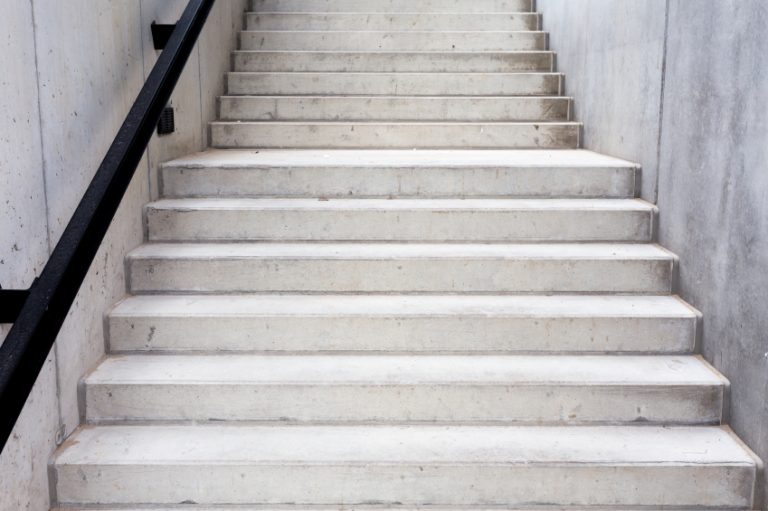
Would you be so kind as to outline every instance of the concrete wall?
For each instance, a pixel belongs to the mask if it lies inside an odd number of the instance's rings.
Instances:
[[[558,70],[565,72],[566,93],[575,97],[574,117],[584,123],[583,145],[597,151],[643,163],[642,195],[655,202],[658,165],[658,140],[660,125],[661,86],[665,33],[665,0],[539,0],[536,5],[543,14],[544,29],[550,32],[550,46],[557,51]]]
[[[660,243],[680,255],[680,294],[704,313],[703,355],[731,380],[731,426],[764,460],[768,460],[768,66],[764,63],[768,50],[768,2],[759,0],[537,0],[547,30],[552,30],[552,48],[559,52],[559,69],[567,74],[568,93],[575,96],[577,118],[585,122],[586,146],[643,163],[643,197],[660,205]]]
[[[28,287],[45,262],[159,54],[151,46],[150,22],[175,23],[187,0],[69,0],[61,3],[50,0],[20,0],[6,4],[0,22],[0,33],[6,34],[0,43],[0,183],[0,285],[8,289]],[[207,146],[207,122],[215,117],[215,96],[223,92],[224,74],[242,22],[246,0],[219,0],[173,96],[178,132],[165,137],[154,138],[117,215],[7,447],[0,456],[0,511],[47,510],[49,506],[47,462],[57,444],[80,424],[77,381],[104,356],[103,313],[125,294],[123,256],[143,240],[141,207],[157,194],[157,163]],[[0,326],[0,340],[7,331],[8,325]]]

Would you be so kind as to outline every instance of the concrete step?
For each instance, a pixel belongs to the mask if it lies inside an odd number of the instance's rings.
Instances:
[[[394,72],[407,73],[550,73],[554,70],[554,53],[545,51],[530,52],[440,52],[420,51],[416,52],[326,51],[237,51],[233,53],[234,71],[241,72],[299,72],[390,73]],[[546,79],[559,83],[560,77],[557,75]],[[364,80],[366,76],[353,76],[357,81]],[[504,80],[525,79],[504,76]],[[294,90],[290,86],[286,86],[283,93]],[[378,79],[388,79],[386,75]],[[262,93],[254,90],[255,94]],[[483,77],[487,80],[491,77]]]
[[[454,198],[459,197],[592,197],[619,198],[634,197],[640,170],[636,164],[583,150],[469,150],[347,150],[210,150],[206,152],[167,162],[161,169],[163,194],[167,197],[257,197],[261,196],[304,197]]]
[[[194,503],[198,505],[233,504],[355,506],[359,503],[406,506],[467,506],[530,507],[532,501],[557,506],[698,507],[712,509],[749,509],[753,503],[759,463],[728,429],[717,427],[589,426],[369,426],[123,425],[82,428],[65,443],[54,459],[52,470],[59,501],[66,507],[78,504],[124,505]]]
[[[94,507],[90,505],[86,508],[79,506],[65,508],[61,507],[52,508],[52,511],[188,511],[183,506],[161,507],[153,506],[140,508],[135,506],[115,508],[111,506],[105,507],[100,506]],[[234,511],[330,511],[328,507],[304,506],[281,506],[277,507],[263,506],[237,506]],[[355,511],[403,511],[398,507],[387,507],[370,505],[368,506],[355,506]],[[442,508],[430,507],[430,511],[488,511],[485,507]],[[232,506],[224,505],[222,506],[195,506],[193,511],[232,511]],[[697,511],[693,508],[680,509],[649,507],[643,507],[643,511]],[[561,507],[557,511],[587,511],[589,508],[579,507]],[[626,510],[613,507],[603,507],[601,511],[624,511]],[[505,511],[530,511],[531,507],[526,509],[508,509]],[[701,511],[706,511],[706,508],[701,508]]]
[[[445,149],[476,148],[485,149],[508,148],[527,149],[575,149],[579,147],[580,124],[573,122],[502,122],[491,123],[407,122],[278,122],[222,122],[211,122],[211,146],[219,148],[341,148]]]
[[[519,121],[568,121],[571,99],[566,97],[534,97],[518,96],[494,97],[490,96],[472,97],[339,96],[226,96],[220,99],[220,120],[263,121],[271,120],[284,121],[311,120],[316,121],[428,121],[476,122]]]
[[[526,51],[547,50],[547,33],[539,31],[435,31],[386,31],[360,30],[350,25],[347,30],[328,31],[330,30],[315,31],[306,29],[291,31],[244,31],[240,33],[240,50],[312,51],[456,51],[460,52],[473,51]]]
[[[135,293],[166,292],[251,292],[452,293],[579,293],[611,293],[670,294],[676,257],[656,245],[629,244],[447,244],[221,243],[170,244],[154,243],[135,248],[127,257],[130,290]]]
[[[533,0],[251,0],[250,11],[283,12],[360,12],[364,13],[373,12],[451,12],[455,13],[472,12],[529,12],[533,10]]]
[[[243,241],[473,241],[497,242],[538,241],[624,241],[647,242],[652,240],[657,207],[639,199],[432,199],[425,200],[413,199],[223,199],[167,199],[148,204],[146,211],[149,241],[212,241],[216,240]]]
[[[346,72],[296,73],[249,73],[229,73],[228,78],[228,95],[282,95],[286,96],[307,95],[327,96],[332,95],[352,96],[356,95],[369,96],[374,95],[395,96],[559,96],[561,84],[561,75],[538,73],[498,73],[481,76],[473,73],[350,73]]]
[[[690,356],[604,356],[364,355],[275,356],[218,354],[214,355],[140,355],[108,357],[83,381],[88,422],[165,420],[174,421],[391,422],[437,422],[572,423],[720,424],[728,382],[701,358]]]
[[[405,12],[317,12],[313,13],[269,12],[249,12],[246,16],[247,30],[349,30],[351,26],[358,30],[420,31],[424,30],[443,31],[470,30],[512,31],[539,30],[541,26],[539,13],[477,12],[473,13]]]
[[[700,314],[675,296],[616,296],[602,295],[580,296],[474,296],[275,295],[155,295],[130,297],[117,305],[108,315],[109,348],[114,352],[246,352],[303,353],[308,352],[471,353],[591,353],[686,354],[695,349]]]

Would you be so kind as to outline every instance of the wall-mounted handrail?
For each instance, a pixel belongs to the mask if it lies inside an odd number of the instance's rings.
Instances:
[[[162,111],[168,102],[195,44],[204,26],[215,0],[190,0],[164,49],[146,81],[39,277],[32,286],[0,350],[0,453],[5,445],[83,282],[157,125]],[[9,291],[0,291],[9,298]]]

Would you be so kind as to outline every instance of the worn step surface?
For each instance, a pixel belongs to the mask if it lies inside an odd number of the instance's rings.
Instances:
[[[539,31],[389,31],[356,30],[353,26],[348,29],[333,31],[326,30],[316,31],[308,30],[286,31],[245,31],[240,33],[240,50],[320,51],[497,51],[514,51],[547,50],[547,34]]]
[[[480,296],[264,295],[133,296],[119,303],[108,315],[109,346],[113,352],[149,351],[160,352],[219,351],[292,353],[316,352],[465,353],[689,353],[695,350],[699,313],[677,298],[669,296],[622,296],[616,295],[572,296]]]
[[[159,420],[309,421],[486,422],[718,424],[721,420],[727,382],[699,358],[675,356],[473,356],[354,355],[336,356],[190,355],[137,355],[110,357],[85,379],[86,408],[88,421]]]
[[[561,75],[554,73],[497,73],[481,76],[475,73],[393,72],[291,72],[284,73],[264,72],[240,72],[228,74],[228,94],[233,95],[373,95],[396,96],[507,96],[529,95],[550,96],[559,94],[561,87]],[[416,62],[412,62],[414,69],[418,68]]]
[[[533,77],[503,76],[504,81],[527,81],[532,84],[546,80],[546,90],[557,95],[560,75],[552,72],[554,68],[554,54],[548,51],[506,52],[460,52],[414,51],[410,52],[362,51],[237,51],[233,53],[234,72],[288,72],[294,80],[307,79],[298,72],[388,73],[481,73],[485,76],[475,76],[474,83],[492,80],[496,73],[522,74],[529,73],[548,74],[553,76],[540,77],[538,82]],[[344,92],[352,94],[371,79],[391,81],[394,77],[383,74],[371,77],[359,74],[350,77],[353,81],[340,82],[346,86],[336,90],[337,94]],[[459,83],[456,78],[466,81],[471,76],[436,75],[432,79],[451,80],[456,88]],[[230,93],[236,93],[237,81],[244,79],[236,73],[229,73]],[[517,88],[525,93],[536,94],[544,85]],[[399,82],[401,87],[406,87],[415,78],[401,75]],[[294,90],[290,85],[291,81],[284,81],[284,94]],[[325,77],[312,75],[314,81]],[[351,85],[361,82],[357,89]],[[252,93],[264,93],[254,89]]]
[[[619,198],[634,197],[640,170],[636,164],[582,150],[533,151],[497,150],[348,150],[211,150],[168,162],[162,166],[162,192],[167,197],[195,197],[202,196],[247,197],[269,196],[286,197],[383,197],[399,198],[422,197],[590,197]]]
[[[464,292],[484,293],[515,292],[545,293],[560,292],[670,294],[676,257],[656,245],[638,244],[374,244],[295,243],[289,244],[220,243],[170,244],[155,243],[141,246],[127,256],[131,291],[136,293],[149,292],[367,292],[390,293],[413,292],[457,293]]]
[[[456,97],[358,96],[225,96],[220,99],[220,120],[243,120],[267,121],[272,120],[363,121],[367,120],[402,121],[564,121],[569,119],[570,97],[495,97],[491,96],[475,97]]]
[[[247,30],[347,30],[351,27],[358,30],[411,30],[416,31],[433,30],[452,31],[487,30],[510,31],[539,30],[541,25],[539,13],[481,12],[460,12],[455,13],[435,12],[311,12],[304,13],[289,12],[249,12],[246,16]]]
[[[191,501],[197,504],[284,504],[351,505],[376,502],[382,505],[530,506],[532,502],[558,506],[665,506],[750,509],[756,480],[757,462],[726,429],[715,427],[615,427],[370,426],[155,426],[91,426],[78,431],[57,455],[53,470],[58,498],[62,504],[172,504]]]
[[[450,149],[463,148],[575,149],[579,147],[580,124],[571,122],[498,122],[494,123],[402,122],[300,122],[228,122],[220,121],[211,123],[211,145],[220,148],[426,148]]]
[[[166,199],[149,204],[146,208],[149,241],[247,240],[367,241],[626,241],[646,242],[652,239],[656,207],[639,199],[452,199],[405,200],[363,199]]]
[[[250,11],[286,12],[432,12],[528,12],[533,10],[533,0],[251,0]]]

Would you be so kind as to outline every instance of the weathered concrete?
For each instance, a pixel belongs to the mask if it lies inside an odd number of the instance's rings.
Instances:
[[[667,64],[664,97],[664,121],[662,126],[659,191],[661,242],[682,257],[680,293],[704,314],[703,353],[732,381],[731,423],[735,431],[764,459],[768,459],[768,168],[768,75],[764,59],[768,52],[768,5],[762,0],[709,0],[696,2],[670,1]]]
[[[212,150],[171,161],[163,166],[163,193],[165,197],[255,197],[260,196],[293,197],[368,197],[391,198],[419,197],[426,198],[457,197],[579,197],[628,198],[636,195],[636,177],[639,171],[635,164],[583,150],[524,151],[510,150],[459,151],[361,150],[325,150]]]
[[[55,3],[26,0],[7,5],[0,26],[6,36],[0,46],[0,65],[5,71],[0,82],[0,111],[4,123],[0,143],[0,286],[26,288],[40,271],[139,90],[157,55],[150,45],[149,22],[174,22],[186,2],[157,0],[100,2],[81,0]],[[56,442],[80,424],[77,385],[81,377],[104,355],[103,313],[125,293],[123,255],[142,241],[141,207],[151,198],[149,182],[159,161],[204,148],[208,121],[215,118],[214,96],[223,92],[223,70],[227,68],[237,29],[242,26],[245,0],[218,3],[199,45],[206,60],[200,60],[196,49],[174,96],[179,133],[153,141],[150,159],[144,159],[75,303],[7,448],[0,459],[0,510],[39,509],[49,508],[47,464]]]
[[[698,356],[595,356],[471,354],[414,356],[410,354],[311,355],[217,354],[182,355],[134,354],[109,358],[84,380],[88,422],[162,420],[175,421],[198,420],[306,422],[329,422],[342,425],[346,422],[455,422],[535,424],[633,424],[719,424],[728,383]]]
[[[218,350],[237,352],[377,352],[427,353],[478,352],[521,353],[527,352],[680,354],[693,352],[698,326],[698,313],[674,296],[534,296],[499,296],[435,295],[431,296],[253,295],[153,295],[130,297],[116,306],[108,317],[111,352],[209,352]]]
[[[363,199],[332,199],[321,201],[314,199],[256,199],[207,198],[163,200],[149,204],[146,209],[148,241],[253,241],[260,240],[279,241],[443,241],[510,242],[553,241],[625,241],[652,242],[656,207],[642,200],[592,199],[429,199],[425,200]]]
[[[295,504],[382,503],[416,507],[430,504],[468,508],[481,501],[485,506],[512,509],[543,501],[560,508],[586,507],[626,509],[645,506],[659,508],[750,508],[756,463],[727,429],[699,427],[664,428],[649,426],[592,427],[364,426],[252,426],[215,425],[205,426],[98,426],[78,431],[71,446],[56,459],[57,484],[63,503],[133,504],[138,496],[144,501],[171,504],[190,500],[199,504]]]
[[[272,121],[268,122],[248,121],[228,122],[221,121],[211,123],[212,146],[219,148],[280,148],[319,149],[330,147],[345,149],[377,148],[396,149],[579,149],[579,124],[568,122],[494,122],[488,123],[406,122],[314,122],[308,121],[286,122]]]
[[[660,242],[681,256],[680,293],[704,314],[703,354],[732,381],[731,420],[735,430],[764,459],[768,457],[768,320],[768,174],[765,167],[768,160],[768,74],[763,60],[768,51],[768,6],[761,0],[704,0],[690,3],[683,0],[538,0],[546,29],[552,31],[552,49],[559,52],[559,70],[568,74],[567,91],[575,97],[576,120],[585,122],[584,146],[635,160],[643,165],[643,196],[660,205]],[[646,44],[637,46],[639,34]]]
[[[536,7],[542,13],[543,29],[550,33],[550,48],[557,53],[558,69],[566,74],[565,93],[575,97],[574,108],[575,118],[583,123],[583,146],[596,151],[643,163],[642,196],[651,202],[656,200],[656,183],[661,85],[661,73],[663,62],[665,0],[539,0]]]
[[[2,124],[0,131],[0,285],[6,288],[23,288],[29,285],[48,257],[48,245],[46,207],[36,70],[34,64],[36,58],[34,33],[30,29],[33,25],[33,12],[30,2],[11,2],[3,5],[3,14],[0,18],[0,33],[4,34],[0,43],[0,117]],[[51,351],[35,387],[0,458],[0,511],[47,510],[50,505],[47,468],[48,458],[55,447],[59,420],[57,396],[55,351]],[[0,325],[0,344],[7,331],[9,325]]]
[[[328,243],[296,244],[225,243],[155,243],[143,245],[129,254],[130,289],[133,294],[168,292],[232,293],[236,292],[337,293],[453,293],[582,293],[669,294],[676,257],[653,244],[480,244],[420,243],[404,244]]]

